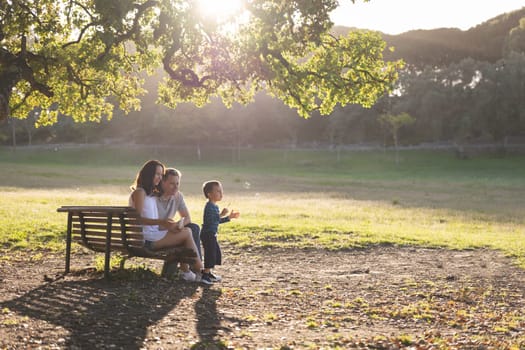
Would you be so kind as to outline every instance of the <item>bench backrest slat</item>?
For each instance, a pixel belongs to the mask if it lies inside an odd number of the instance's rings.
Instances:
[[[105,224],[95,224],[85,223],[83,228],[87,231],[98,231],[103,232],[105,233],[107,229],[107,225]],[[133,233],[142,233],[142,227],[138,225],[126,225],[126,232]],[[116,232],[120,232],[122,226],[118,223],[114,223],[114,221],[111,226],[111,230]],[[75,223],[74,221],[73,226],[73,228],[76,229],[80,230],[82,226],[80,223]]]
[[[69,212],[71,215],[71,234],[74,241],[96,251],[104,251],[106,242],[106,237],[109,237],[111,249],[115,249],[125,251],[129,248],[141,248],[143,244],[142,224],[140,224],[138,215],[134,209],[130,207],[102,206],[64,206],[58,209],[59,212]]]
[[[107,217],[94,217],[86,215],[84,215],[84,218],[89,220],[90,223],[100,223],[105,225],[107,222]],[[131,226],[135,225],[136,226],[141,226],[138,220],[136,219],[125,219],[126,224]],[[119,218],[117,217],[113,217],[112,221],[117,224],[120,225]],[[79,222],[79,220],[78,216],[73,216],[74,223],[75,222]]]

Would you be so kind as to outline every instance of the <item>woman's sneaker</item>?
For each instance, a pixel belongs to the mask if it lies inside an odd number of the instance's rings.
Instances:
[[[181,279],[190,282],[195,282],[196,280],[196,274],[190,270],[189,271],[181,273]]]

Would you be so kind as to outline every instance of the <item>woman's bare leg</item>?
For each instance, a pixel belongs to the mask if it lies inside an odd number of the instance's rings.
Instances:
[[[193,239],[191,230],[189,228],[185,228],[181,230],[176,232],[169,231],[161,240],[155,241],[154,245],[154,249],[162,249],[176,247],[182,247],[190,249],[195,252],[196,256],[195,262],[193,266],[196,271],[200,272],[203,267],[202,261],[198,258],[197,247],[196,247]],[[189,267],[187,264],[181,264],[181,271],[188,271]]]

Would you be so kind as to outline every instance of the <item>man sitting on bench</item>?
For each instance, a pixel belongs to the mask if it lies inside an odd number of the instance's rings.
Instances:
[[[180,218],[174,230],[175,232],[184,228],[188,228],[191,229],[194,242],[197,248],[198,256],[202,261],[200,238],[200,229],[199,225],[192,223],[190,214],[185,202],[183,194],[179,190],[181,177],[181,173],[179,170],[172,168],[166,168],[159,186],[160,194],[156,197],[157,201],[157,207],[160,219],[174,219],[176,214],[178,213]],[[186,264],[181,264],[181,270],[186,270]]]
[[[155,250],[176,247],[183,247],[193,250],[197,256],[197,248],[192,237],[191,230],[186,228],[176,230],[177,224],[171,219],[159,219],[156,196],[158,195],[159,187],[165,168],[163,164],[156,160],[151,160],[145,163],[137,175],[134,183],[131,188],[133,191],[130,197],[129,205],[135,208],[139,215],[143,230],[144,242],[144,248],[155,251]],[[181,266],[183,280],[191,281],[199,281],[200,277],[190,270],[188,266]],[[194,271],[200,274],[202,270],[203,266],[201,259],[197,257],[193,265]]]

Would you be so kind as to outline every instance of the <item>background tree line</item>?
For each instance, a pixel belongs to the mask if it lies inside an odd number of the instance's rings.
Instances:
[[[126,115],[117,112],[111,121],[103,120],[99,123],[74,123],[70,118],[60,117],[56,125],[35,129],[34,124],[39,112],[35,109],[26,120],[11,119],[0,128],[0,142],[5,145],[14,144],[77,142],[82,143],[117,142],[200,145],[212,144],[237,147],[271,145],[287,146],[318,144],[333,146],[361,143],[391,144],[393,140],[389,131],[380,120],[382,115],[407,113],[416,121],[399,129],[398,143],[402,145],[449,141],[461,144],[483,141],[503,144],[512,137],[525,136],[525,9],[496,17],[467,31],[452,29],[421,30],[404,33],[397,36],[382,35],[388,46],[395,46],[395,50],[384,54],[386,59],[404,59],[407,64],[401,72],[394,92],[381,98],[370,108],[354,105],[338,107],[327,117],[314,113],[310,119],[299,118],[296,112],[278,100],[262,92],[256,95],[255,102],[245,106],[234,104],[230,110],[217,100],[201,108],[188,104],[181,104],[175,110],[155,104],[156,86],[164,73],[160,72],[147,80],[147,88],[150,93],[143,98],[142,110]],[[349,32],[349,28],[336,27],[335,32]]]

